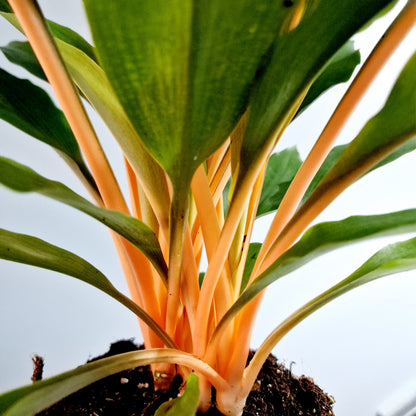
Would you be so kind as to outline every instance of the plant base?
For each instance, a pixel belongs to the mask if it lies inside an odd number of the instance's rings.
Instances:
[[[180,377],[176,377],[168,390],[160,391],[154,391],[152,375],[149,367],[145,366],[121,372],[97,382],[69,396],[48,409],[38,414],[38,416],[60,416],[64,415],[99,416],[152,416],[161,403],[177,396],[182,381]],[[259,415],[270,416],[313,416],[334,415],[332,409],[333,399],[325,393],[309,378],[303,376],[299,378],[294,376],[290,371],[277,362],[275,356],[270,356],[266,362],[250,394],[242,416],[255,416]],[[91,361],[129,351],[140,349],[130,340],[113,343],[106,354],[90,360]],[[204,415],[209,416],[218,416],[222,415],[216,408],[212,408]]]

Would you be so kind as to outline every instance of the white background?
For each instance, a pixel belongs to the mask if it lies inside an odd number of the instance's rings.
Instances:
[[[337,416],[373,416],[383,401],[416,379],[416,272],[409,272],[380,280],[358,289],[318,311],[286,336],[275,349],[275,354],[288,365],[293,361],[292,369],[297,374],[307,374],[336,398],[335,412]],[[107,296],[79,281],[47,271],[0,260],[0,392],[29,382],[32,369],[31,356],[36,353],[46,357],[45,377],[78,366],[91,356],[104,352],[110,343],[122,338],[140,338],[136,317]],[[73,209],[37,195],[19,195],[0,187],[0,227],[37,236],[80,255],[106,274],[117,288],[126,292],[126,287],[110,237],[104,227]],[[391,241],[410,237],[400,236],[360,244],[329,254],[281,280],[268,290],[254,333],[253,347],[257,346],[278,323],[298,307],[352,272],[377,250]],[[340,219],[353,214],[383,213],[416,206],[415,186],[416,156],[415,152],[367,176],[337,199],[318,220]],[[62,182],[85,196],[84,191],[65,164],[53,150],[0,121],[1,154],[28,165],[43,175]],[[374,84],[339,139],[339,143],[351,140],[370,116],[377,112],[400,69],[415,49],[416,35],[414,30]],[[319,100],[319,104],[302,115],[288,130],[278,147],[297,144],[304,158],[347,86],[343,85],[334,88]],[[68,2],[45,0],[39,2],[47,17],[77,30],[85,37],[90,38],[80,0]],[[400,8],[401,2],[390,15],[375,24],[358,38],[357,42],[365,57]],[[124,189],[125,185],[121,155],[100,120],[93,116],[93,120]],[[0,45],[22,37],[6,21],[0,21]],[[31,78],[26,72],[8,63],[4,57],[0,55],[0,66],[21,77]],[[259,220],[253,240],[260,242],[271,219],[267,217]]]

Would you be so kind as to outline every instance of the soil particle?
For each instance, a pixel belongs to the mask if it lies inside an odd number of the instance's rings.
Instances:
[[[60,416],[64,415],[97,416],[152,416],[160,404],[172,398],[177,397],[182,380],[179,376],[175,377],[169,389],[155,391],[153,387],[153,378],[149,367],[145,366],[121,372],[101,380],[71,395],[44,411],[37,416]],[[249,396],[242,416],[323,416],[334,415],[332,409],[333,399],[319,388],[309,377],[296,377],[287,369],[277,362],[276,358],[271,355],[265,363]],[[130,339],[113,343],[106,354],[93,358],[89,362],[122,353],[140,349]],[[214,406],[204,416],[219,416],[223,415]],[[213,397],[215,402],[215,391]]]

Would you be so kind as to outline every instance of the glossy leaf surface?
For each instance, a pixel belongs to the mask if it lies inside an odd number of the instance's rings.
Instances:
[[[96,60],[95,51],[93,47],[80,35],[76,32],[69,28],[46,19],[49,29],[54,37],[60,40],[73,46],[82,51],[93,60]],[[19,30],[21,31],[21,28],[13,12],[13,11],[5,0],[0,0],[0,14],[13,25]]]
[[[84,164],[77,142],[61,110],[56,107],[46,92],[42,89],[34,85],[30,81],[18,78],[1,69],[0,70],[0,118],[8,122],[26,133],[47,144],[61,151],[75,161],[79,165]]]
[[[328,197],[330,201],[343,190],[352,181],[360,177],[374,168],[383,164],[383,160],[391,161],[404,150],[411,149],[414,145],[414,141],[407,142],[416,136],[416,103],[414,91],[416,90],[416,53],[408,62],[402,71],[389,96],[382,110],[370,119],[358,135],[343,151],[334,165],[323,178],[317,187],[295,215],[294,221],[314,206],[322,198]]]
[[[166,278],[167,272],[167,268],[156,236],[150,228],[139,220],[121,213],[96,206],[77,194],[60,182],[50,180],[38,174],[31,169],[25,166],[6,158],[0,157],[0,183],[15,191],[22,192],[36,192],[63,203],[79,210],[94,218],[115,231],[132,243],[147,256],[154,266],[159,272],[162,278]]]
[[[338,160],[348,144],[347,144],[334,147],[328,155],[321,167],[318,171],[305,194],[304,199],[306,199],[318,185],[319,183]],[[371,172],[389,163],[393,162],[402,156],[412,151],[416,150],[416,135],[415,137],[407,141],[399,147],[375,166],[366,173],[366,174]]]
[[[167,171],[174,183],[189,181],[196,167],[226,139],[244,111],[249,91],[261,59],[277,34],[279,26],[290,12],[282,3],[259,0],[204,1],[178,0],[161,1],[149,0],[140,1],[130,0],[120,3],[114,0],[104,2],[85,0],[86,8],[100,60],[120,100],[142,139],[153,155]]]
[[[254,162],[265,152],[270,152],[275,142],[296,111],[308,89],[330,59],[352,35],[390,2],[389,0],[341,0],[335,2],[331,0],[320,0],[310,15],[304,18],[298,26],[286,35],[277,39],[273,46],[270,62],[258,82],[254,85],[247,122],[247,128],[241,151],[242,167],[243,172],[247,171]]]
[[[383,235],[395,234],[416,231],[416,209],[412,209],[388,214],[369,216],[355,216],[339,221],[328,222],[315,225],[306,231],[300,240],[277,260],[248,287],[226,314],[219,326],[223,324],[237,314],[239,310],[264,289],[273,282],[299,268],[315,258],[336,249],[356,241]]]
[[[339,296],[343,295],[353,289],[385,276],[416,269],[416,237],[409,240],[391,244],[380,250],[376,253],[358,269],[348,277],[312,300],[299,309],[280,324],[267,338],[259,348],[246,370],[246,377],[253,379],[262,362],[272,350],[275,345],[293,328],[310,315]],[[263,359],[258,359],[261,355]]]
[[[313,83],[309,90],[298,111],[296,116],[300,115],[304,110],[326,91],[336,85],[345,82],[349,80],[354,70],[360,62],[360,52],[354,49],[354,43],[350,40],[332,57],[323,71]]]
[[[147,313],[128,298],[118,291],[102,273],[89,263],[80,257],[68,251],[48,243],[38,238],[9,231],[0,229],[0,258],[2,259],[35,266],[54,271],[74,277],[99,289],[114,298],[133,312],[149,326],[160,338],[167,346],[174,347],[174,344],[167,335],[151,317]]]
[[[121,371],[126,370],[153,363],[164,362],[176,363],[189,360],[190,355],[173,349],[167,349],[159,350],[144,350],[125,353],[102,359],[86,364],[75,369],[61,374],[9,392],[0,396],[0,413],[4,416],[32,416],[72,393],[98,380]],[[195,378],[191,380],[192,391],[195,391]]]
[[[302,163],[300,156],[296,148],[292,147],[284,150],[281,152],[271,155],[267,167],[265,177],[257,212],[257,217],[273,211],[277,209],[290,184]]]
[[[56,39],[60,51],[70,73],[81,92],[101,117],[119,144],[134,170],[138,175],[148,195],[153,190],[153,202],[157,196],[160,206],[169,207],[169,201],[167,197],[166,183],[162,180],[164,176],[160,167],[148,153],[141,140],[128,118],[114,93],[108,80],[101,67],[92,59],[81,50],[72,45]],[[7,58],[16,64],[21,66],[36,76],[42,76],[43,72],[28,42],[12,42],[2,49]]]
[[[198,406],[199,392],[199,384],[198,377],[193,373],[191,373],[188,378],[185,390],[182,396],[171,400],[162,404],[157,410],[153,416],[192,416],[196,415],[197,410]]]
[[[7,46],[2,46],[0,49],[9,61],[24,68],[29,72],[42,80],[47,81],[46,77],[43,70],[40,65],[29,43],[22,41],[13,41],[6,45]]]

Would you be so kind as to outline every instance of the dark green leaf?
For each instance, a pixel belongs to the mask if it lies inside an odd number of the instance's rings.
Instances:
[[[188,378],[185,390],[182,396],[168,401],[163,403],[156,411],[154,416],[192,416],[196,415],[197,410],[198,406],[199,394],[199,380],[195,373],[191,373]]]
[[[78,48],[79,42],[69,36],[63,37],[59,35],[63,31],[53,31],[58,48],[73,79],[80,90],[104,121],[120,145],[133,168],[143,182],[145,189],[149,190],[158,189],[152,196],[152,201],[158,199],[158,204],[163,207],[167,207],[170,203],[166,198],[167,193],[165,176],[160,167],[148,153],[117,99],[105,74],[88,51],[88,46]],[[16,42],[7,46],[5,50],[12,61],[38,76],[42,70],[33,54],[31,47],[26,43]],[[13,13],[5,13],[4,17],[19,29],[20,27]],[[51,25],[52,29],[57,25]]]
[[[76,32],[69,28],[61,25],[47,19],[46,21],[52,34],[55,38],[73,46],[82,51],[93,60],[96,60],[94,48],[80,35]],[[0,0],[0,14],[14,26],[21,31],[21,27],[16,18],[12,10],[8,4],[6,0]]]
[[[12,13],[12,10],[7,0],[0,0],[0,11],[3,12],[8,13]]]
[[[236,302],[228,311],[219,325],[224,325],[234,316],[252,299],[273,282],[299,268],[315,258],[336,249],[354,242],[383,235],[403,233],[416,230],[416,209],[412,209],[388,214],[369,216],[358,216],[350,217],[341,221],[335,221],[318,224],[307,230],[299,241],[279,258],[244,291]]]
[[[332,57],[323,71],[313,83],[309,90],[298,111],[296,116],[300,115],[305,109],[323,93],[335,85],[348,81],[357,65],[360,63],[360,52],[354,49],[354,43],[349,41]]]
[[[101,379],[113,374],[140,366],[148,365],[152,363],[165,362],[174,362],[176,357],[180,357],[187,354],[171,349],[166,349],[162,350],[145,350],[129,352],[110,357],[104,358],[81,366],[73,370],[61,374],[6,393],[0,396],[0,412],[2,416],[32,416],[49,407],[63,398]],[[194,385],[196,380],[192,380],[192,387],[195,391]]]
[[[54,38],[58,39],[78,49],[86,54],[90,58],[94,61],[96,61],[96,57],[94,48],[81,36],[76,32],[69,28],[61,25],[47,19],[47,23],[52,34]]]
[[[98,220],[121,235],[133,244],[146,255],[160,274],[163,280],[167,278],[167,268],[156,236],[152,230],[139,220],[116,211],[107,210],[96,206],[80,196],[61,183],[47,179],[38,174],[29,168],[11,160],[6,158],[0,157],[0,182],[9,188],[19,192],[36,192],[66,204],[79,210]]]
[[[45,81],[47,81],[46,77],[29,43],[20,41],[14,41],[5,46],[0,48],[3,53],[9,61],[20,66],[24,68],[32,74],[36,76]]]
[[[336,163],[347,146],[347,143],[333,148],[321,166],[311,183],[303,199],[306,200],[313,191],[328,172]],[[367,172],[365,174],[369,173],[383,166],[396,160],[400,157],[416,149],[416,135],[415,137],[407,141],[399,147],[388,156]]]
[[[268,163],[261,195],[257,212],[257,217],[273,211],[277,209],[290,184],[302,163],[300,156],[296,148],[292,147],[271,156]]]
[[[13,125],[24,132],[62,152],[73,160],[89,183],[95,188],[95,183],[83,159],[77,142],[62,111],[57,108],[44,90],[34,85],[30,81],[18,78],[1,69],[0,70],[0,118]]]
[[[273,46],[269,64],[264,71],[254,86],[250,102],[250,110],[248,116],[246,134],[243,142],[241,156],[242,164],[240,172],[243,174],[248,171],[251,165],[260,159],[266,148],[269,152],[273,147],[276,139],[281,133],[302,100],[303,96],[330,59],[351,36],[388,4],[392,0],[341,0],[337,1],[329,0],[321,0],[310,15],[302,20],[298,27],[287,34],[277,39]]]
[[[50,244],[40,239],[31,236],[15,233],[5,230],[0,229],[0,258],[6,260],[22,263],[51,270],[74,277],[99,289],[114,298],[133,312],[149,326],[160,338],[167,346],[174,347],[174,344],[169,337],[151,317],[147,313],[128,298],[114,288],[114,287],[104,275],[92,265],[76,255],[68,251]]]
[[[124,1],[122,5],[116,0],[101,1],[84,0],[99,58],[118,96],[144,143],[169,174],[174,183],[189,182],[195,168],[222,143],[230,133],[245,109],[250,88],[261,59],[278,32],[278,28],[290,11],[279,2],[260,0],[215,0],[199,2],[188,0],[163,0]]]
[[[205,272],[201,272],[200,274],[199,272],[199,279],[198,277],[199,287],[201,288],[203,280],[205,276]]]
[[[337,158],[336,162],[319,183],[319,184],[295,215],[293,221],[302,215],[324,196],[332,194],[332,199],[342,191],[349,183],[348,178],[357,179],[370,171],[391,161],[408,151],[413,149],[415,145],[414,138],[416,134],[416,102],[414,92],[416,88],[416,53],[405,66],[393,88],[382,110],[371,119],[367,123],[355,139],[343,149],[342,154]],[[332,159],[328,157],[325,169],[333,163]]]
[[[62,112],[57,108],[44,90],[36,86],[29,81],[15,77],[0,68],[0,117],[26,133],[56,148],[78,162],[82,160],[79,148],[75,138]]]
[[[240,291],[242,292],[246,287],[248,282],[255,263],[262,245],[261,243],[251,243],[248,252],[242,280],[241,287]]]
[[[309,302],[295,312],[277,327],[274,330],[267,338],[267,346],[265,342],[260,348],[265,347],[262,352],[265,353],[273,348],[289,331],[314,312],[338,297],[348,292],[353,289],[377,279],[386,276],[415,269],[416,267],[416,237],[409,240],[389,245],[376,253],[357,270],[348,277]]]

